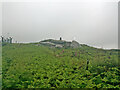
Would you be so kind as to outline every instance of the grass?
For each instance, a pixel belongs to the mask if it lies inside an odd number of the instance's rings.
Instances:
[[[118,67],[118,51],[112,50],[106,50],[98,49],[84,45],[80,48],[75,49],[69,48],[66,49],[62,48],[61,49],[57,48],[52,48],[45,46],[39,45],[41,46],[37,46],[33,44],[8,44],[2,47],[2,75],[2,84],[3,88],[120,88],[119,85],[120,83],[118,79],[120,78],[119,73],[120,71]],[[87,64],[87,60],[89,60],[88,70],[86,70]]]

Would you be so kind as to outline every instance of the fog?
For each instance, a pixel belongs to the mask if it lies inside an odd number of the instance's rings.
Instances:
[[[13,37],[14,42],[16,41],[20,43],[33,42],[37,42],[46,39],[59,39],[59,37],[62,37],[64,41],[65,40],[71,41],[74,40],[78,41],[81,44],[87,44],[91,46],[97,47],[110,48],[118,48],[118,3],[116,2],[80,2],[72,0],[68,0],[64,1],[57,0],[57,2],[53,0],[50,1],[46,0],[43,2],[3,2],[2,5],[2,35],[6,37],[11,36]]]

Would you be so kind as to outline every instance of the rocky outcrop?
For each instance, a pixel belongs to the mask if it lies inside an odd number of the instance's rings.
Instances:
[[[73,40],[72,42],[65,41],[63,40],[59,40],[47,39],[49,40],[40,41],[39,45],[40,44],[45,45],[52,47],[63,48],[63,47],[66,48],[79,48],[80,46],[80,45],[77,41]]]
[[[72,41],[70,46],[73,48],[79,48],[80,46],[80,44],[76,41],[74,40]]]

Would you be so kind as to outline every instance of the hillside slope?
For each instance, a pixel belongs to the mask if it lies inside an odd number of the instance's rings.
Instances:
[[[2,47],[3,49],[2,55],[3,61],[2,59],[3,66],[2,64],[3,72],[3,88],[120,88],[119,86],[120,82],[119,81],[120,75],[120,71],[118,67],[118,51],[97,49],[86,45],[81,45],[81,47],[77,48],[52,48],[48,46],[39,44],[9,44]],[[87,66],[87,60],[89,60],[89,64]]]

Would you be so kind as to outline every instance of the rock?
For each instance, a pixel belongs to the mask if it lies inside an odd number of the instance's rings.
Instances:
[[[50,46],[50,47],[63,48],[63,47],[66,48],[79,48],[80,46],[80,44],[78,42],[74,40],[71,42],[66,41],[62,40],[55,40],[49,39],[47,40],[41,41],[40,44]]]
[[[55,44],[47,41],[48,42],[41,42],[39,43],[45,45],[50,46],[57,46]]]
[[[81,46],[80,45],[77,41],[74,40],[72,41],[70,46],[73,48],[77,48]]]
[[[63,48],[63,45],[58,44],[54,47],[60,48]]]

